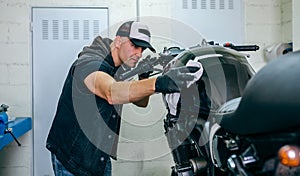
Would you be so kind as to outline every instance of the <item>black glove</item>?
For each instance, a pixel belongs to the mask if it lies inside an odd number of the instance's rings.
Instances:
[[[183,67],[171,68],[169,71],[162,75],[157,77],[155,85],[155,92],[167,93],[171,93],[180,92],[180,91],[182,88],[186,88],[187,86],[188,81],[190,81],[194,79],[194,76],[186,73],[190,73],[189,68],[184,66]]]
[[[148,79],[151,73],[152,75],[153,71],[147,71],[149,72],[142,73],[138,75],[139,80]]]

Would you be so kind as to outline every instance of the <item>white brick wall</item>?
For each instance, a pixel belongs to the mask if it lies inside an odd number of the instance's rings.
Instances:
[[[32,139],[31,141],[32,132],[30,131],[24,135],[19,138],[18,139],[22,146],[19,147],[15,142],[13,142],[6,147],[1,150],[0,155],[0,175],[3,176],[31,176],[32,174],[32,157],[33,159],[32,150]]]
[[[5,0],[0,3],[1,12],[0,13],[0,33],[1,31],[0,42],[1,55],[0,62],[1,75],[0,82],[0,104],[4,103],[10,106],[8,110],[8,114],[11,119],[17,116],[31,116],[30,76],[29,57],[30,50],[29,19],[29,4],[25,2]],[[21,175],[31,175],[32,161],[32,148],[31,131],[18,139],[23,146],[18,147],[16,143],[12,143],[0,151],[0,175],[6,175],[10,176]]]
[[[293,27],[292,23],[293,9],[293,4],[292,0],[283,0],[281,6],[282,4],[282,15],[281,20],[282,18],[281,24],[282,22],[282,41],[285,42],[292,42],[293,38]]]
[[[109,7],[109,21],[111,25],[117,22],[131,18],[136,17],[136,0],[116,0],[112,1],[102,0],[91,0],[87,1],[77,0],[57,0],[45,1],[33,0],[29,1],[11,0],[2,0],[0,3],[0,49],[1,53],[0,64],[0,104],[3,103],[10,105],[9,114],[11,118],[18,116],[31,116],[31,72],[30,68],[31,60],[31,37],[29,27],[32,6],[45,6],[49,7],[53,6],[57,7],[62,6],[104,6]],[[299,36],[295,34],[296,29],[299,28],[299,23],[292,28],[292,16],[291,12],[292,6],[292,0],[244,0],[245,4],[245,43],[250,44],[257,44],[261,47],[260,51],[252,54],[250,61],[257,70],[261,68],[265,63],[263,59],[262,48],[276,42],[289,41],[295,40],[300,41]],[[20,138],[23,147],[16,147],[14,142],[0,151],[0,175],[13,176],[19,175],[26,176],[32,175],[32,131]],[[153,161],[137,162],[130,162],[122,161],[114,162],[115,175],[127,173],[133,175],[132,173],[146,175],[159,175],[170,172],[169,167],[172,160],[169,155]],[[169,17],[171,12],[170,3],[175,1],[165,0],[140,0],[140,16],[158,16]],[[300,6],[298,0],[293,0],[294,4],[298,3],[298,9]],[[299,21],[299,13],[293,18]],[[294,36],[291,34],[294,29]],[[298,43],[296,44],[300,48]]]
[[[300,1],[298,0],[293,0],[293,7],[292,9],[294,13],[293,14],[293,18],[292,16],[293,20],[292,19],[293,23],[293,34],[294,48],[292,48],[296,51],[300,50],[300,32],[299,34],[300,26]]]

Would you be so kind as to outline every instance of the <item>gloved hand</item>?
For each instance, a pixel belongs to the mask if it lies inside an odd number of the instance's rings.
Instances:
[[[153,71],[147,71],[149,72],[142,73],[138,75],[139,80],[148,79],[151,73],[153,73]]]
[[[193,80],[194,80],[195,75],[190,74],[189,68],[185,66],[181,67],[173,68],[172,67],[169,71],[162,75],[157,77],[155,85],[155,92],[165,93],[169,93],[180,92],[181,89],[183,88],[187,88],[187,83]],[[196,67],[190,67],[194,69]],[[196,68],[196,69],[200,69],[198,68]]]

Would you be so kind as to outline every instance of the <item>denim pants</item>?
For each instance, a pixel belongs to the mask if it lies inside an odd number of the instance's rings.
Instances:
[[[55,155],[51,153],[52,163],[55,176],[74,176],[74,174],[70,173],[60,162],[56,157]],[[109,158],[108,160],[104,171],[104,175],[102,176],[109,176],[113,175],[111,173],[112,168],[111,167],[111,162]]]

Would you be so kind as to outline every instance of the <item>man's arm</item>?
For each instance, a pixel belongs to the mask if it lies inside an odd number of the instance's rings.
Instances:
[[[149,102],[149,96],[148,96],[146,97],[145,97],[142,99],[136,102],[133,102],[133,104],[139,107],[147,107],[147,106]],[[153,73],[153,71],[149,71],[138,75],[138,79],[141,80],[148,79],[151,73]]]
[[[149,100],[149,96],[148,96],[146,97],[145,97],[142,99],[138,101],[132,103],[135,105],[139,107],[147,107]]]
[[[155,92],[155,84],[156,78],[145,79],[138,81],[132,81],[126,82],[122,81],[118,82],[112,77],[106,73],[101,71],[97,71],[90,74],[84,79],[84,83],[91,92],[100,97],[106,100],[111,104],[123,104],[127,103],[134,102],[141,106],[146,106],[145,101],[151,95]]]
[[[186,87],[188,82],[193,81],[195,77],[194,73],[190,73],[187,67],[181,67],[172,69],[160,76],[142,80],[138,81],[134,81],[126,82],[122,81],[118,82],[112,77],[106,73],[101,71],[96,71],[90,74],[84,79],[84,83],[91,92],[98,96],[107,100],[111,104],[122,104],[136,102],[140,102],[140,101],[156,92],[163,93],[169,93],[180,92],[181,88]]]

